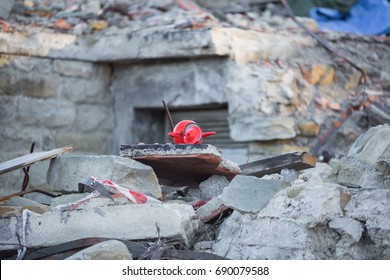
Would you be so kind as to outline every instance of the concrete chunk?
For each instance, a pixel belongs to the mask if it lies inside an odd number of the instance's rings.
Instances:
[[[93,237],[100,237],[127,240],[143,240],[158,239],[156,224],[160,229],[160,238],[176,238],[189,245],[191,240],[198,225],[193,208],[191,206],[182,204],[145,204],[143,205],[124,205],[101,207],[70,211],[55,211],[49,212],[39,215],[29,212],[25,212],[20,216],[5,218],[0,219],[0,244],[1,242],[0,250],[18,248],[18,235],[27,247],[41,247],[55,245],[78,239]]]
[[[253,176],[249,176],[237,175],[231,182],[228,187],[223,190],[222,199],[225,205],[243,212],[251,212],[255,213],[258,212],[266,206],[271,199],[277,192],[283,188],[283,182],[275,180],[268,180],[260,179]]]
[[[327,180],[331,182],[335,182],[349,187],[360,188],[390,188],[390,126],[386,124],[370,128],[366,133],[361,135],[354,143],[349,151],[348,156],[343,158],[335,164]]]
[[[127,247],[124,243],[118,240],[110,240],[108,241],[102,242],[82,250],[75,254],[67,258],[67,260],[133,260],[132,256]]]
[[[83,179],[93,176],[99,179],[108,179],[119,185],[157,198],[161,197],[161,190],[156,176],[152,168],[131,159],[115,156],[92,156],[70,155],[68,156],[58,157],[51,162],[47,176],[47,181],[50,185],[53,191],[72,192],[78,192],[78,182]]]
[[[216,211],[220,210],[222,211],[227,209],[224,209],[224,203],[221,198],[221,194],[220,196],[216,197],[205,204],[195,211],[201,221],[206,222],[210,219],[213,213],[216,213]]]
[[[208,179],[200,183],[199,187],[201,194],[201,199],[209,200],[214,198],[220,195],[225,187],[229,185],[229,181],[225,178],[227,177],[217,175],[213,175]]]

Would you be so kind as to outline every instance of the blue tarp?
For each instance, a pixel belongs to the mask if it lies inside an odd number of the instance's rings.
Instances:
[[[358,0],[347,13],[342,13],[336,10],[318,7],[310,9],[310,16],[314,19],[321,30],[327,30],[368,35],[378,35],[383,34],[390,35],[390,1],[386,0]]]

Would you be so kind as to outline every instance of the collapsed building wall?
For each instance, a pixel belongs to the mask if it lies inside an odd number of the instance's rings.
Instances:
[[[380,101],[378,107],[371,106],[364,112],[359,100],[361,93],[358,89],[360,73],[352,67],[324,50],[316,41],[296,30],[268,31],[263,32],[233,28],[212,28],[199,30],[147,30],[133,33],[119,32],[81,36],[53,33],[1,33],[1,116],[2,162],[27,152],[32,141],[38,141],[37,150],[44,150],[72,143],[76,153],[105,154],[119,154],[119,145],[140,142],[155,143],[169,141],[166,136],[166,119],[161,102],[165,100],[171,109],[185,112],[188,108],[225,110],[228,120],[228,137],[232,142],[239,143],[240,163],[286,152],[297,151],[311,151],[318,155],[326,150],[333,154],[344,155],[354,140],[372,125],[389,121],[389,112],[385,110],[388,99],[380,97],[389,90],[389,46],[387,41],[376,38],[331,34],[324,35],[335,47],[348,56],[364,69],[370,79],[366,93]],[[22,171],[5,174],[1,191],[21,185]],[[32,168],[31,186],[43,184],[47,164]],[[356,109],[343,125],[339,119],[353,105]],[[234,155],[235,147],[227,145],[226,156]],[[333,134],[328,135],[329,130],[341,125]]]

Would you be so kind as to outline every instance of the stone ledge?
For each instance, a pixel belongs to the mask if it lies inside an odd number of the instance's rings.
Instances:
[[[214,28],[206,30],[171,30],[149,31],[100,35],[90,35],[86,37],[79,37],[70,34],[50,33],[37,33],[27,34],[19,32],[11,33],[0,33],[0,54],[21,55],[63,59],[77,60],[95,62],[129,62],[139,60],[170,59],[178,59],[215,56],[220,57],[229,57],[240,63],[246,63],[263,58],[275,59],[279,58],[284,59],[283,54],[288,56],[293,55],[305,48],[315,45],[315,41],[306,36],[298,35],[269,34],[248,30],[243,30],[235,28]],[[285,47],[290,45],[287,52]],[[297,47],[291,48],[292,44]]]

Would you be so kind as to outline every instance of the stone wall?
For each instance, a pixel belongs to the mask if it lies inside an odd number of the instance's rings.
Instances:
[[[75,153],[112,154],[112,130],[114,126],[113,101],[109,90],[111,75],[111,66],[96,64],[88,62],[10,55],[0,55],[0,123],[1,129],[0,138],[1,146],[0,161],[6,161],[29,152],[32,141],[36,142],[35,151],[48,150],[69,145],[73,145]],[[0,193],[9,193],[9,189],[20,190],[23,177],[23,173],[19,170],[2,175]],[[45,171],[48,166],[48,161],[34,166],[31,170],[30,185],[35,186],[45,183]]]
[[[171,109],[194,107],[224,106],[228,108],[230,136],[233,140],[247,142],[246,157],[251,160],[293,151],[314,151],[319,155],[324,149],[336,154],[346,154],[351,143],[371,125],[366,111],[356,110],[348,120],[319,146],[319,141],[342,115],[361,94],[358,90],[359,73],[352,67],[326,51],[315,41],[306,35],[288,30],[265,32],[232,28],[213,28],[198,30],[148,30],[129,34],[118,32],[103,36],[94,34],[83,37],[68,34],[48,33],[20,34],[0,33],[0,118],[1,162],[28,152],[32,141],[37,141],[37,151],[73,144],[76,153],[99,154],[118,154],[120,145],[144,141],[141,136],[149,133],[148,142],[161,142],[162,131],[158,122],[165,117],[161,101],[165,100]],[[328,34],[324,37],[337,49],[365,70],[369,78],[367,94],[378,98],[389,91],[389,43],[376,38],[354,37],[337,34]],[[17,171],[2,176],[0,192],[11,187],[18,191],[22,180],[22,171]],[[43,184],[48,163],[32,168],[31,186]],[[380,122],[390,121],[390,117],[383,113]]]

